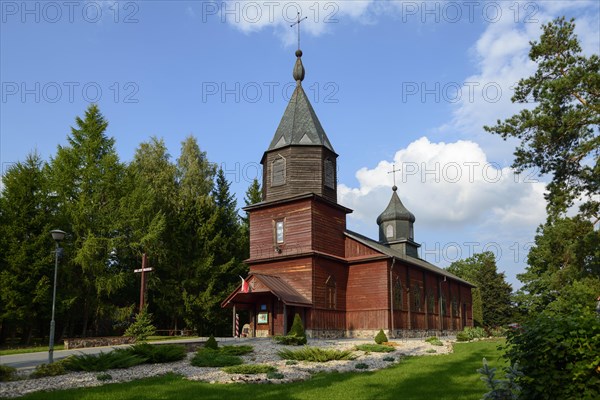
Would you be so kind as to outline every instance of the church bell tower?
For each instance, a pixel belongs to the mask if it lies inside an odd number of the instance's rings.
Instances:
[[[302,86],[305,70],[301,59],[303,52],[297,49],[293,75],[297,84],[273,138],[261,161],[263,168],[263,201],[267,202],[284,199],[307,193],[313,193],[335,203],[337,202],[337,156]]]

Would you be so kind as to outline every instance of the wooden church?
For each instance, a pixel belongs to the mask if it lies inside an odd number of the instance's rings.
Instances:
[[[473,324],[472,315],[471,284],[419,258],[413,227],[416,218],[402,203],[394,185],[389,204],[377,219],[380,237],[377,241],[346,229],[346,216],[353,211],[337,203],[336,154],[302,86],[305,73],[301,58],[303,51],[297,50],[293,76],[297,85],[271,142],[262,157],[262,202],[245,208],[249,215],[250,241],[249,275],[240,286],[223,301],[222,306],[232,308],[234,316],[241,311],[249,327],[248,335],[257,337],[286,334],[291,326],[295,314],[301,315],[308,337],[373,337],[381,328],[393,337],[399,337],[447,334]]]

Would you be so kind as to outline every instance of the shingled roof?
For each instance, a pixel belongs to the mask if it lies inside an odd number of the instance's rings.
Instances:
[[[408,256],[390,247],[384,245],[367,237],[352,231],[346,230],[345,235],[381,253],[416,266],[418,266],[430,271],[452,279],[460,282],[472,287],[477,287],[466,280],[460,278],[444,269],[438,267],[422,259]]]
[[[299,49],[296,53],[297,57],[293,75],[297,85],[292,95],[274,136],[267,151],[272,150],[290,145],[322,145],[334,152],[334,150],[301,84],[304,77],[304,69],[301,59],[302,53]]]

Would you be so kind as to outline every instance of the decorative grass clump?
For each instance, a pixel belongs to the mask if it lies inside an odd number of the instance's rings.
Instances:
[[[388,341],[388,339],[386,335],[382,329],[381,329],[375,337],[374,339],[377,344],[381,344]]]
[[[34,378],[38,378],[45,377],[62,375],[66,373],[64,365],[64,361],[60,361],[50,364],[43,364],[36,366],[35,370],[29,375]]]
[[[178,361],[184,359],[186,355],[186,350],[184,346],[175,344],[161,345],[153,345],[145,343],[137,344],[127,349],[131,354],[139,356],[146,359],[146,363],[164,363]]]
[[[196,355],[192,358],[191,363],[193,366],[200,367],[223,367],[239,365],[243,364],[243,360],[239,356],[224,354],[217,350],[202,348],[197,351]]]
[[[433,345],[438,346],[443,346],[443,342],[438,339],[437,337],[433,336],[426,339],[425,338],[425,342],[427,342]]]
[[[242,364],[244,365],[239,365],[222,368],[223,371],[230,374],[259,374],[264,373],[275,372],[278,370],[274,367],[269,365],[263,364]]]
[[[73,371],[105,371],[109,369],[120,369],[129,368],[146,362],[147,358],[141,356],[130,352],[129,349],[117,349],[107,353],[102,352],[96,355],[81,354],[79,355],[69,357],[62,362],[65,368],[65,369]]]
[[[326,362],[336,360],[353,360],[355,357],[351,350],[344,350],[324,349],[316,347],[311,347],[307,346],[299,350],[281,349],[277,353],[282,359],[291,360],[315,362]]]
[[[386,352],[384,353],[396,351],[393,347],[391,347],[386,345],[372,344],[362,344],[356,346],[356,349],[359,350],[367,352]]]
[[[224,346],[219,348],[219,351],[223,354],[229,355],[240,356],[248,354],[253,352],[254,350],[252,346],[248,345],[242,345],[238,346]]]
[[[10,381],[10,380],[14,379],[16,373],[16,369],[12,367],[1,365],[0,366],[0,382]]]

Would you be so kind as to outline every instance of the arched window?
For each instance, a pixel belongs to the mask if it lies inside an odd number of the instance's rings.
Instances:
[[[325,186],[329,187],[330,188],[335,189],[335,170],[333,161],[329,158],[326,158],[324,162],[324,180]]]
[[[397,275],[394,282],[393,291],[394,309],[397,310],[401,310],[403,305],[403,289],[401,280]]]
[[[411,296],[412,304],[412,311],[416,311],[419,312],[421,311],[422,301],[422,297],[421,288],[418,284],[414,284],[412,290]]]
[[[332,309],[336,309],[337,291],[336,283],[335,278],[334,276],[330,275],[327,280],[326,282],[327,296],[327,308]]]
[[[276,159],[272,162],[271,181],[271,185],[276,186],[285,184],[286,176],[286,160],[282,156],[278,156],[280,157]]]
[[[391,224],[387,224],[386,229],[386,238],[393,238],[394,236],[394,229],[393,224],[389,223]]]
[[[434,295],[430,290],[427,294],[427,310],[429,314],[434,313],[435,309],[435,297]]]

